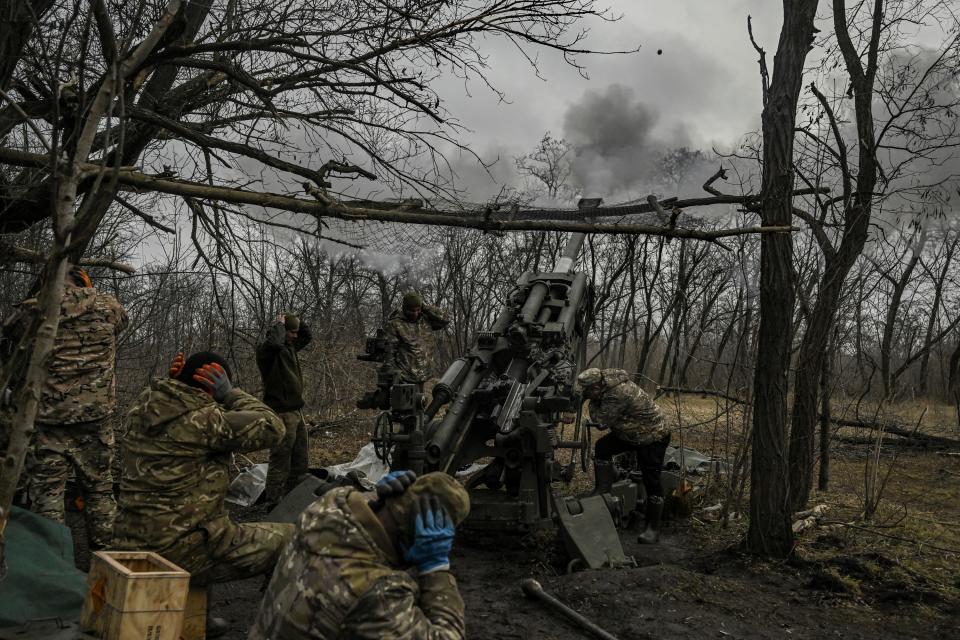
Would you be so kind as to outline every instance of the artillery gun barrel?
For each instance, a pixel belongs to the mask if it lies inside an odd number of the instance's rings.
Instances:
[[[451,400],[456,395],[468,369],[468,362],[467,358],[458,358],[449,366],[441,378],[434,387],[432,391],[432,400],[425,412],[426,419],[432,419],[439,409],[442,406]]]
[[[450,445],[456,435],[466,429],[473,413],[471,406],[471,396],[485,376],[486,370],[473,366],[464,378],[453,403],[434,432],[427,447],[427,457],[431,464],[439,464],[443,458],[451,452]]]
[[[576,275],[567,295],[566,305],[561,311],[558,316],[558,321],[564,326],[564,330],[567,335],[571,335],[576,319],[576,315],[580,305],[581,300],[587,288],[587,276],[583,272]]]
[[[586,237],[586,233],[575,233],[570,236],[565,247],[563,254],[555,266],[554,271],[558,273],[567,273],[571,271],[576,261],[577,257]]]

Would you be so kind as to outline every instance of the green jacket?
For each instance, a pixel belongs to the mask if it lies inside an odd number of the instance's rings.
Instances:
[[[235,387],[228,393],[222,405],[216,402],[204,391],[168,378],[157,378],[140,394],[129,414],[129,430],[123,441],[122,458],[123,469],[118,500],[119,512],[114,524],[115,546],[120,549],[162,550],[202,527],[228,517],[224,502],[230,478],[232,453],[254,451],[274,447],[284,436],[284,425],[275,413],[254,397]]]
[[[325,494],[302,513],[294,537],[281,554],[248,640],[288,640],[383,639],[463,640],[464,636],[464,605],[454,577],[446,570],[413,577],[405,571],[392,541],[367,502],[371,495],[348,488],[337,488]]]
[[[257,364],[261,374],[264,388],[263,395],[265,404],[277,412],[283,412],[299,410],[304,406],[302,372],[297,353],[311,342],[312,334],[307,324],[301,322],[297,339],[291,342],[286,339],[286,331],[283,323],[276,323],[268,329],[264,342],[258,346],[256,356]]]

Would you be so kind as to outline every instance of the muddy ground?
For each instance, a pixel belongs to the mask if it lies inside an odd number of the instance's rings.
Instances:
[[[626,553],[636,559],[636,567],[564,574],[565,559],[553,534],[520,537],[459,532],[451,563],[466,604],[468,637],[477,639],[589,637],[565,620],[522,596],[520,581],[533,576],[546,590],[621,639],[790,638],[907,639],[960,639],[960,456],[941,451],[881,447],[879,456],[868,447],[836,444],[829,492],[814,492],[811,502],[829,509],[816,526],[798,536],[795,557],[782,563],[759,560],[738,551],[747,524],[735,515],[727,528],[714,521],[718,490],[708,488],[694,497],[691,515],[667,523],[661,544],[649,547],[636,544],[636,532],[624,532],[621,536]],[[704,419],[717,414],[711,400],[686,401],[677,413],[686,445],[731,460],[738,437],[725,416],[712,422]],[[263,578],[215,586],[211,605],[212,613],[231,622],[233,630],[226,638],[244,639],[261,600]],[[311,462],[318,466],[350,459],[367,437],[364,427],[313,430]],[[872,468],[888,476],[876,515],[869,521],[862,520],[865,472]],[[237,520],[258,520],[264,512],[258,507],[235,512]],[[590,484],[582,473],[574,482],[575,492]],[[82,563],[83,534],[74,527]],[[745,508],[745,497],[730,510]],[[705,478],[691,478],[702,488]]]
[[[934,598],[917,606],[924,596],[896,590],[896,585],[883,585],[894,592],[879,595],[877,602],[853,597],[823,578],[824,568],[816,562],[795,561],[791,564],[760,563],[733,550],[699,553],[689,524],[670,525],[660,545],[648,548],[635,543],[635,534],[623,534],[624,549],[636,559],[638,567],[560,575],[557,554],[549,537],[482,537],[467,533],[460,536],[452,561],[466,605],[468,638],[480,639],[523,638],[550,639],[587,637],[576,627],[523,596],[519,586],[521,579],[534,576],[544,588],[621,639],[794,638],[801,639],[840,638],[853,639],[960,638],[960,610],[955,603]],[[230,620],[235,630],[227,638],[242,640],[261,599],[262,580],[248,580],[215,587],[213,613]]]

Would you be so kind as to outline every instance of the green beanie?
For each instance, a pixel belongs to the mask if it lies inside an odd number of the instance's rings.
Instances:
[[[419,293],[413,291],[409,291],[403,295],[402,307],[404,311],[408,311],[416,307],[423,307],[423,300]]]

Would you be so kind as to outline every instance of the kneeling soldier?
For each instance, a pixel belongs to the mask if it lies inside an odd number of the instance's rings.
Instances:
[[[129,430],[123,442],[123,467],[119,498],[119,511],[114,527],[115,545],[117,549],[154,551],[191,573],[191,583],[199,586],[271,573],[284,543],[293,535],[293,525],[269,523],[234,524],[229,517],[224,502],[229,482],[232,453],[267,449],[277,444],[284,435],[284,424],[268,406],[231,384],[228,365],[222,357],[209,351],[192,354],[184,363],[180,354],[170,370],[170,378],[157,378],[141,393],[130,412]]]
[[[377,498],[351,488],[338,488],[327,493],[303,512],[295,535],[281,556],[248,640],[314,640],[342,638],[430,638],[454,640],[464,639],[464,606],[454,578],[449,571],[449,556],[456,527],[469,513],[469,495],[455,479],[443,473],[430,473],[416,479],[412,471],[391,472],[377,486]],[[406,570],[410,565],[418,570],[416,580]]]
[[[614,480],[613,456],[624,452],[635,451],[646,491],[645,530],[638,539],[643,543],[654,543],[658,541],[664,497],[660,476],[666,450],[670,440],[670,433],[665,423],[663,415],[648,395],[632,381],[629,373],[620,369],[605,369],[589,368],[577,376],[584,395],[590,401],[589,408],[590,418],[601,425],[601,429],[609,428],[612,432],[599,439],[595,447],[595,493],[608,492]]]

